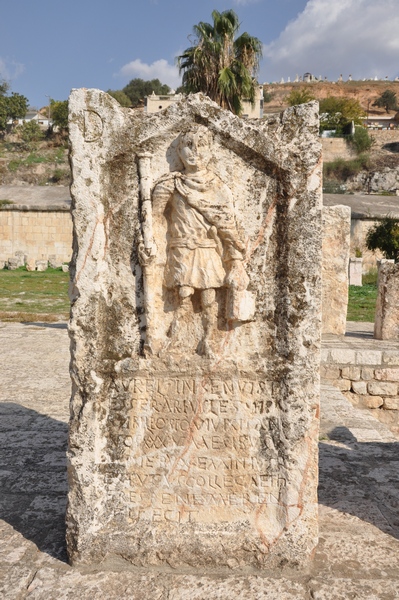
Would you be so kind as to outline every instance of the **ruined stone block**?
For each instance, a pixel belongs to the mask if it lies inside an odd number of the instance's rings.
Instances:
[[[363,395],[368,393],[367,386],[367,382],[365,381],[352,381],[351,389],[352,389],[354,393],[358,394]]]
[[[358,286],[362,286],[362,268],[363,258],[349,258],[349,285]]]
[[[361,372],[360,367],[351,366],[349,367],[343,367],[341,370],[341,374],[342,378],[347,379],[349,379],[353,381],[357,381],[360,380],[360,376]]]
[[[342,205],[323,207],[323,231],[322,254],[322,332],[340,335],[345,334],[347,313],[349,280],[348,271],[350,247],[350,235],[351,213],[350,207]]]
[[[263,121],[247,122],[225,111],[204,96],[196,94],[158,114],[147,116],[122,108],[113,98],[97,90],[74,90],[69,100],[74,232],[75,236],[71,273],[72,320],[70,326],[73,388],[69,444],[69,496],[67,514],[67,546],[72,563],[100,562],[107,557],[118,556],[138,566],[151,565],[197,569],[263,567],[305,563],[317,543],[317,453],[321,307],[321,163],[316,103],[298,106]]]
[[[375,369],[375,379],[383,381],[390,381],[395,382],[399,381],[399,369],[385,368],[383,369]]]
[[[48,261],[46,260],[36,260],[36,270],[42,272],[46,271],[48,268]]]
[[[382,362],[382,352],[379,350],[360,350],[356,352],[356,365],[380,365]]]
[[[333,380],[337,380],[340,376],[340,371],[339,367],[336,367],[325,364],[321,366],[320,371],[320,375],[322,379]]]
[[[367,383],[367,388],[370,395],[393,396],[397,395],[398,391],[398,384],[396,383],[375,381],[371,381]]]
[[[366,408],[373,409],[374,409],[378,408],[382,406],[384,402],[383,398],[380,396],[373,396],[367,395],[362,397],[362,402]]]
[[[392,351],[387,351],[383,352],[383,363],[387,365],[394,366],[399,366],[399,350],[390,350]]]
[[[383,401],[383,408],[387,410],[399,410],[399,398],[397,397],[385,397]]]
[[[374,378],[374,369],[370,368],[371,367],[366,367],[361,369],[361,379],[367,381],[368,381]]]
[[[7,268],[10,270],[15,270],[20,267],[20,262],[18,258],[14,257],[9,257],[7,263]]]
[[[378,275],[378,291],[374,331],[374,338],[384,340],[399,340],[399,264],[386,263],[379,264]]]

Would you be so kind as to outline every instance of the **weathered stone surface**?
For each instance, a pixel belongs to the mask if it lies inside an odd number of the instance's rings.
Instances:
[[[48,260],[48,266],[51,268],[57,269],[61,267],[62,265],[62,261],[55,255],[49,255]]]
[[[347,391],[351,390],[351,381],[346,379],[339,379],[334,382],[334,386],[341,391]]]
[[[16,257],[10,257],[7,262],[7,268],[10,270],[15,270],[20,266],[19,259]]]
[[[367,382],[365,381],[352,381],[352,389],[354,393],[359,394],[367,394]]]
[[[356,354],[356,364],[361,365],[380,365],[382,361],[382,352],[378,350],[359,350]]]
[[[348,367],[343,367],[341,371],[341,377],[345,379],[349,379],[353,381],[357,381],[360,380],[360,374],[361,372],[360,367],[352,366]]]
[[[26,263],[26,267],[27,271],[35,271],[36,269],[36,263],[35,259],[28,258],[27,262]]]
[[[361,369],[361,376],[362,380],[368,381],[374,378],[374,369],[373,369],[369,367],[366,367]]]
[[[48,261],[46,260],[36,260],[35,265],[36,263],[36,270],[42,272],[46,271],[48,268]]]
[[[323,333],[341,334],[345,333],[348,298],[348,288],[349,282],[348,273],[350,246],[350,234],[351,208],[343,205],[323,207],[322,278],[322,329]]]
[[[369,409],[373,409],[378,408],[383,405],[384,401],[382,397],[378,396],[371,396],[367,395],[362,398],[363,405]]]
[[[362,286],[362,270],[363,266],[362,265],[363,262],[362,258],[349,258],[349,285]]]
[[[375,320],[374,335],[375,339],[388,340],[399,340],[399,264],[383,263],[379,265],[378,274],[378,291]]]
[[[385,397],[384,400],[383,404],[385,409],[390,410],[398,410],[399,408],[399,399],[398,397],[394,397],[390,398],[391,397]]]
[[[375,379],[385,381],[393,381],[391,382],[399,381],[399,369],[385,368],[383,369],[375,369],[374,374],[375,372]]]
[[[388,365],[399,366],[399,352],[397,351],[385,351],[383,354],[383,360],[384,364]]]
[[[337,364],[343,364],[341,365],[350,364],[355,365],[356,361],[356,351],[351,349],[334,348],[330,350],[330,354],[331,362]]]
[[[306,562],[317,541],[317,423],[319,372],[321,229],[320,152],[316,103],[295,107],[276,117],[257,123],[238,119],[199,94],[146,119],[121,107],[112,98],[96,90],[74,90],[69,101],[75,239],[71,273],[72,320],[71,324],[73,397],[71,407],[67,532],[68,552],[73,563],[100,562],[107,554],[120,556],[136,565],[168,565],[172,567],[259,567]]]
[[[398,384],[389,382],[369,381],[367,384],[369,394],[373,395],[390,396],[395,396],[398,392]]]
[[[320,375],[322,379],[333,380],[338,379],[340,376],[340,371],[339,367],[332,367],[328,365],[321,365],[320,371]]]

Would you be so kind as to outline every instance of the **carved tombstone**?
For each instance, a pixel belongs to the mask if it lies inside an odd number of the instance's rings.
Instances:
[[[226,112],[202,95],[192,96],[151,117],[121,108],[110,96],[97,90],[75,90],[69,99],[74,233],[74,250],[71,273],[72,318],[70,326],[73,388],[69,449],[69,498],[67,516],[68,553],[72,562],[96,562],[115,554],[137,565],[168,565],[174,567],[260,567],[306,562],[317,541],[317,451],[320,331],[321,203],[317,103],[295,107],[270,120],[247,122]]]

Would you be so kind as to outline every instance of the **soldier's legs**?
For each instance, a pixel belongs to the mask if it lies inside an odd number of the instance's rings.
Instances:
[[[201,290],[202,319],[204,334],[201,346],[201,354],[211,358],[213,355],[209,342],[215,329],[217,324],[216,303],[215,301],[216,297],[216,290],[212,288],[210,289]]]

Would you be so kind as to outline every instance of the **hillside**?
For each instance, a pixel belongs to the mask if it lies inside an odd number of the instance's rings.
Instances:
[[[399,82],[385,81],[351,81],[349,82],[324,82],[272,84],[264,85],[264,94],[271,94],[272,98],[270,102],[265,102],[264,109],[265,114],[280,112],[282,110],[288,107],[286,98],[293,89],[298,90],[308,89],[317,100],[333,96],[340,97],[346,97],[358,100],[367,115],[386,115],[385,109],[380,109],[372,106],[373,102],[387,89],[391,90],[396,93],[399,103]],[[390,113],[395,115],[395,111]]]
[[[68,151],[64,143],[49,141],[42,141],[32,144],[25,144],[15,140],[14,136],[6,136],[6,138],[0,141],[0,185],[69,185],[70,179],[70,170],[68,160]]]
[[[23,144],[16,134],[0,137],[0,185],[70,185],[70,171],[68,161],[67,140],[55,138],[34,143]],[[363,108],[370,116],[385,115],[384,109],[377,109],[371,105],[381,93],[388,89],[394,91],[399,99],[399,82],[373,81],[353,81],[340,83],[326,82],[272,84],[264,86],[265,94],[271,94],[271,101],[264,104],[264,111],[265,115],[279,112],[287,108],[286,98],[293,89],[308,89],[318,100],[331,96],[347,97],[357,99]],[[383,132],[374,133],[375,143],[371,153],[372,163],[368,170],[379,171],[384,168],[388,167],[392,169],[399,167],[399,131],[385,132],[391,135],[386,140]]]

